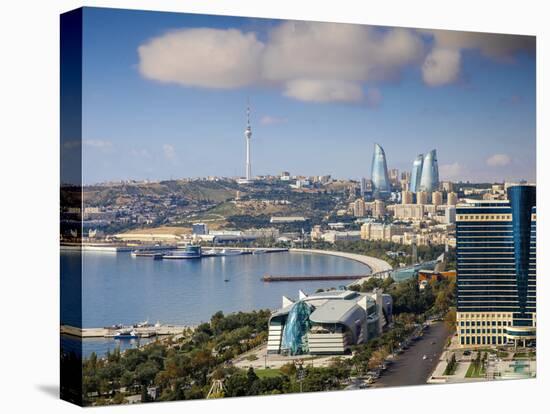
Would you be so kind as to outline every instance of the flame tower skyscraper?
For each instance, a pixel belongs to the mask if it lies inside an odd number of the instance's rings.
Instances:
[[[383,149],[380,145],[375,143],[374,147],[374,151],[372,160],[371,171],[371,177],[373,189],[376,198],[383,197],[387,196],[391,190],[388,176],[387,163],[385,153]]]

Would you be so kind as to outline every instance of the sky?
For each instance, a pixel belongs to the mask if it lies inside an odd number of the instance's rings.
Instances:
[[[298,175],[325,175],[346,179],[369,178],[374,142],[384,147],[389,168],[410,171],[415,156],[436,148],[441,179],[481,182],[525,179],[535,181],[536,108],[535,37],[341,24],[91,8],[84,9],[82,111],[83,180],[87,184],[115,180],[155,180],[211,176],[243,176],[245,172],[245,131],[247,101],[251,107],[253,175],[279,174],[282,170]]]

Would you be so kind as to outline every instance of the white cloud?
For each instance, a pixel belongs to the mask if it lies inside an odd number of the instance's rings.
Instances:
[[[163,82],[169,82],[189,86],[195,86],[211,88],[236,88],[256,83],[260,73],[260,60],[264,44],[256,39],[255,33],[244,33],[235,29],[226,30],[202,28],[173,31],[159,37],[150,40],[138,48],[140,73],[145,77]]]
[[[516,53],[521,50],[532,52],[535,50],[535,37],[529,36],[511,35],[491,33],[467,32],[436,30],[426,31],[433,35],[437,47],[451,48],[456,50],[471,49],[477,49],[483,56],[503,61],[513,61]]]
[[[359,102],[365,99],[379,100],[379,92],[374,91],[365,97],[363,90],[363,82],[376,82],[396,79],[405,65],[420,62],[424,54],[424,48],[420,35],[413,31],[399,28],[380,31],[367,26],[327,23],[301,22],[285,22],[274,28],[264,44],[252,33],[245,33],[235,29],[186,29],[173,31],[153,39],[138,47],[140,72],[144,77],[162,82],[176,83],[181,85],[214,88],[235,88],[253,85],[259,85],[280,87],[285,95],[295,99],[312,102]]]
[[[260,123],[263,125],[272,125],[286,123],[288,119],[269,115],[265,115],[260,119]]]
[[[415,30],[400,28],[376,28],[370,26],[334,23],[286,21],[269,30],[266,41],[258,39],[255,33],[232,29],[195,28],[175,30],[151,39],[138,47],[140,74],[149,79],[191,87],[220,88],[228,89],[259,85],[280,88],[287,97],[312,102],[354,102],[369,101],[369,95],[363,92],[364,85],[396,80],[407,66],[421,66],[424,82],[430,86],[439,86],[455,82],[460,78],[462,51],[477,49],[483,56],[500,61],[512,61],[519,50],[534,51],[535,37],[433,30]],[[342,86],[344,90],[336,91],[335,86]]]
[[[286,83],[285,95],[302,101],[322,103],[325,102],[359,102],[363,100],[364,96],[361,84],[354,82],[299,79],[290,81]]]
[[[166,159],[171,161],[175,160],[176,156],[176,152],[175,149],[172,145],[168,144],[163,144],[162,148],[164,156]]]
[[[368,26],[332,23],[304,22],[286,22],[273,29],[265,49],[263,64],[263,76],[269,81],[289,81],[301,79],[336,81],[376,81],[394,79],[405,65],[419,61],[423,54],[423,43],[419,36],[412,31],[404,29],[389,29],[383,32]]]
[[[426,58],[422,68],[425,83],[431,86],[439,86],[452,83],[459,79],[461,70],[461,56],[464,50],[478,50],[481,55],[500,62],[513,62],[518,51],[526,51],[532,54],[535,50],[535,38],[530,36],[507,35],[503,34],[433,30],[422,30],[418,31],[433,36],[433,49]]]
[[[488,166],[493,167],[501,167],[506,166],[510,164],[512,160],[510,156],[506,154],[495,154],[486,159],[486,163]]]
[[[428,54],[422,66],[422,73],[424,82],[430,86],[439,86],[455,82],[458,78],[460,74],[460,70],[461,56],[460,52],[456,50],[439,48],[436,47]]]
[[[444,179],[455,179],[462,178],[463,174],[465,170],[463,166],[457,162],[456,163],[440,165],[439,168],[440,176]]]

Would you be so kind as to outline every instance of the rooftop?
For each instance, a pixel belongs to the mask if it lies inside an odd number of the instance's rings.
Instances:
[[[310,320],[314,322],[331,323],[340,323],[346,320],[346,315],[353,310],[358,306],[356,301],[338,300],[331,300],[316,308],[310,316]]]

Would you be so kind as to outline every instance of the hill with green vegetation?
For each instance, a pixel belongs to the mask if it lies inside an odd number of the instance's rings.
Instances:
[[[86,206],[96,206],[123,205],[129,202],[136,197],[145,198],[149,197],[153,198],[171,196],[171,195],[188,202],[204,201],[209,202],[223,202],[234,197],[238,188],[237,184],[229,181],[196,181],[170,180],[152,183],[135,183],[106,186],[87,186],[83,188],[83,201]]]

